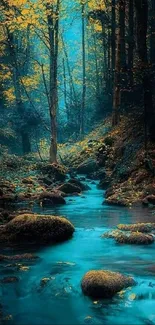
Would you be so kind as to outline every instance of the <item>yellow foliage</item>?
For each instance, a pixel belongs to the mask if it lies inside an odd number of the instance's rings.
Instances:
[[[100,22],[99,21],[95,23],[94,24],[94,30],[97,32],[102,32],[102,27]]]
[[[22,83],[23,83],[25,87],[29,89],[30,87],[30,90],[35,90],[37,87],[39,83],[39,79],[38,81],[37,76],[26,76],[22,77]]]
[[[8,103],[8,104],[16,102],[15,101],[15,99],[14,88],[12,87],[8,89],[4,91],[3,90],[3,94],[5,98]]]
[[[105,10],[105,4],[103,0],[89,0],[88,3],[88,5],[89,9],[94,10]]]
[[[25,5],[27,2],[27,0],[8,0],[8,2],[9,6],[13,6],[18,7]]]

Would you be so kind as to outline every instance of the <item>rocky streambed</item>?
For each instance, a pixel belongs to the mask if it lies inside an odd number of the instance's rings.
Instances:
[[[111,324],[123,324],[126,318],[128,324],[155,324],[154,306],[155,300],[155,247],[154,240],[149,243],[134,243],[117,241],[116,237],[131,235],[136,232],[138,228],[128,229],[122,229],[122,225],[117,228],[117,224],[155,223],[155,216],[150,209],[139,207],[135,208],[117,207],[104,204],[103,190],[98,189],[96,181],[84,180],[85,187],[80,195],[65,197],[66,204],[51,205],[47,204],[34,204],[32,209],[35,215],[41,214],[45,216],[51,215],[56,216],[63,216],[74,225],[75,233],[69,223],[70,232],[67,241],[42,245],[38,242],[34,245],[13,246],[8,244],[1,248],[0,263],[0,285],[1,319],[2,323],[17,324]],[[115,295],[95,297],[90,298],[85,294],[90,291],[82,292],[81,282],[85,274],[93,269],[93,282],[96,270],[108,270],[115,273],[109,273],[107,277],[108,287],[111,293],[111,279],[116,275],[115,284],[118,278],[119,282],[116,286]],[[137,231],[141,230],[144,235],[154,237],[154,230],[143,227]],[[129,285],[122,286],[120,272]]]

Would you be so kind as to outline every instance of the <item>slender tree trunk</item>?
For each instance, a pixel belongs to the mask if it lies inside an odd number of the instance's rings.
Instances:
[[[47,7],[47,12],[48,28],[49,34],[50,56],[50,108],[51,130],[51,134],[50,153],[50,162],[53,163],[57,163],[57,115],[58,103],[57,82],[57,71],[58,51],[58,47],[59,25],[59,18],[60,0],[57,0],[57,3],[55,11],[52,3],[48,2]]]
[[[94,33],[93,31],[94,46],[95,64],[96,80],[96,99],[98,100],[100,92],[99,76],[98,62],[97,51],[96,35],[95,31]]]
[[[136,13],[137,23],[137,48],[140,62],[140,66],[143,66],[147,64],[148,63],[147,52],[147,44],[146,40],[147,32],[148,14],[148,2],[147,0],[143,0],[139,1],[140,0],[134,0],[135,2]]]
[[[111,86],[111,45],[110,47],[111,43],[111,33],[110,26],[108,26],[108,91],[109,101],[111,102],[112,87]]]
[[[148,13],[148,1],[146,0],[135,0],[135,4],[137,21],[137,47],[139,58],[139,67],[143,81],[144,99],[144,113],[145,135],[145,147],[147,147],[147,130],[149,127],[150,134],[154,133],[154,128],[152,124],[152,122],[154,119],[154,112],[152,96],[152,92],[150,78],[150,73],[148,67],[147,45],[147,35]]]
[[[70,91],[72,95],[69,97],[74,100],[74,103],[77,108],[78,103],[77,98],[77,97],[74,84],[73,78],[70,66],[68,55],[64,40],[62,34],[61,37],[64,53],[66,60],[67,69],[70,81],[69,80],[70,87]]]
[[[114,82],[115,66],[115,62],[116,56],[115,58],[116,52],[116,0],[112,0],[112,8],[111,29],[112,29],[111,36],[111,44],[112,60],[111,66],[112,72],[112,87]]]
[[[118,3],[119,20],[118,25],[116,39],[117,39],[116,46],[116,57],[115,72],[114,85],[113,104],[113,108],[112,125],[114,126],[118,124],[120,119],[120,115],[121,95],[121,69],[123,69],[126,64],[125,55],[125,0],[119,0]]]
[[[67,120],[68,124],[70,121],[70,115],[68,103],[67,98],[67,91],[66,76],[66,69],[65,64],[65,60],[63,57],[63,71],[64,87],[64,101],[66,110]]]
[[[119,17],[120,33],[120,52],[121,68],[122,70],[126,69],[126,52],[125,35],[125,10],[126,0],[119,0]]]
[[[85,4],[83,3],[81,4],[82,14],[82,56],[83,74],[83,82],[82,97],[81,114],[80,123],[81,121],[80,130],[80,135],[82,139],[84,135],[84,123],[85,113],[86,95],[86,59],[85,42]]]
[[[134,42],[134,7],[133,0],[128,0],[129,2],[129,6],[128,11],[129,9],[129,13],[128,18],[129,16],[128,25],[129,30],[128,39],[128,62],[129,80],[129,87],[132,88],[133,86],[133,60]]]
[[[151,0],[151,26],[150,35],[151,33],[150,38],[150,62],[154,67],[155,63],[155,1],[153,0]],[[154,68],[155,70],[155,67]]]
[[[103,16],[101,19],[102,31],[102,35],[103,49],[103,53],[104,59],[103,64],[104,64],[103,68],[104,80],[106,91],[107,89],[107,82],[108,80],[107,69],[108,71],[107,66],[108,68],[107,59],[107,51],[106,36],[105,26],[104,15]]]

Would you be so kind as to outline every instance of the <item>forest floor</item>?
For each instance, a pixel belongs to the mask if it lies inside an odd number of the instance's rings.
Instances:
[[[27,209],[31,210],[35,202],[42,204],[42,199],[47,200],[52,200],[48,192],[52,192],[52,195],[65,196],[63,190],[59,187],[69,180],[65,180],[66,174],[73,178],[80,174],[92,180],[99,180],[99,185],[100,189],[106,190],[106,197],[105,204],[109,204],[122,206],[143,205],[152,207],[155,203],[155,151],[153,143],[148,143],[148,154],[146,160],[146,153],[144,149],[144,131],[140,125],[129,118],[123,119],[118,127],[112,128],[110,119],[106,119],[105,122],[99,125],[81,141],[74,144],[69,144],[59,145],[59,166],[51,166],[46,159],[43,163],[35,156],[31,155],[23,157],[19,157],[12,155],[7,155],[2,158],[1,162],[0,185],[0,205],[3,209],[11,203],[17,203],[26,204]],[[66,191],[72,192],[80,195],[79,188],[74,188]]]

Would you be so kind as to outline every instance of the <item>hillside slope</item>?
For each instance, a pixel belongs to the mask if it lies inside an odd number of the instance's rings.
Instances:
[[[145,149],[144,132],[143,128],[139,122],[136,122],[131,118],[124,118],[116,128],[110,128],[111,122],[108,118],[104,123],[101,124],[82,141],[70,146],[64,144],[60,149],[60,156],[63,163],[73,171],[80,173],[86,174],[91,178],[96,178],[100,179],[100,187],[107,190],[106,193],[106,201],[110,204],[119,204],[123,206],[129,206],[133,204],[138,204],[151,205],[155,204],[155,151],[154,144],[148,141],[147,153]]]

